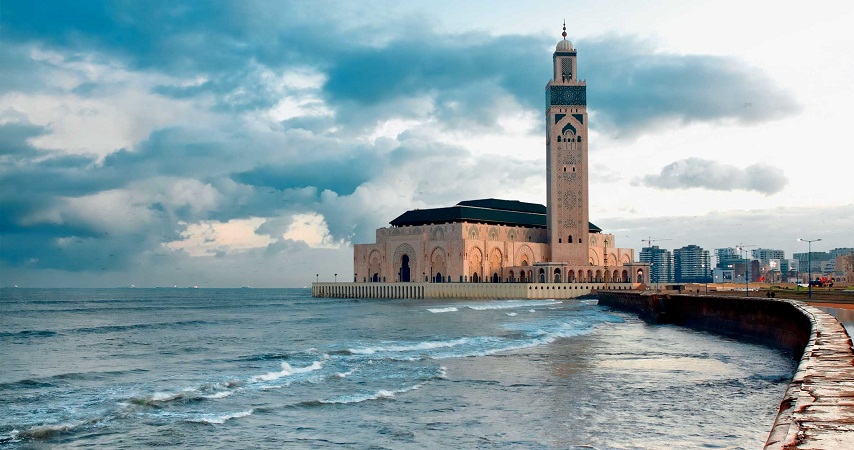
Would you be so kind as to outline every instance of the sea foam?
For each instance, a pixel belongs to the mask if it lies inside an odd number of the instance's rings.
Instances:
[[[440,348],[454,347],[470,343],[472,339],[466,338],[461,338],[448,341],[428,341],[405,345],[396,345],[369,347],[349,349],[350,354],[366,355],[370,355],[381,352],[404,352],[430,350]]]
[[[222,424],[229,420],[237,418],[245,417],[249,416],[253,414],[254,410],[250,409],[250,410],[231,413],[220,415],[206,415],[200,416],[195,418],[187,419],[188,422],[212,424]]]
[[[481,304],[466,305],[466,308],[473,310],[480,311],[521,308],[529,308],[533,306],[551,306],[562,303],[561,301],[553,300],[531,301],[533,300],[510,300],[506,301],[497,301]]]
[[[321,369],[324,364],[320,361],[315,361],[310,366],[299,368],[295,368],[286,362],[282,362],[281,365],[282,370],[277,372],[269,372],[266,374],[253,377],[250,380],[254,382],[263,381],[270,381],[293,375],[295,374],[306,373]]]
[[[319,403],[332,404],[348,404],[359,403],[372,400],[385,399],[392,399],[395,395],[419,389],[423,386],[423,382],[415,385],[395,390],[391,390],[381,389],[373,393],[367,393],[340,397],[330,400],[320,400]]]

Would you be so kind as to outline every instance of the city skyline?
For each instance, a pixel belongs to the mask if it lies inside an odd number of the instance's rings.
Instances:
[[[303,286],[352,269],[352,244],[371,241],[374,230],[405,211],[491,197],[545,204],[545,147],[543,142],[542,89],[549,75],[549,57],[563,25],[550,6],[500,3],[240,3],[147,2],[143,5],[7,2],[0,11],[4,45],[0,49],[9,69],[0,74],[0,286]],[[693,244],[708,249],[748,245],[794,253],[808,252],[802,239],[813,239],[812,252],[853,246],[854,214],[843,150],[847,108],[854,98],[846,76],[854,67],[848,53],[854,37],[847,31],[854,9],[781,10],[772,2],[696,4],[658,0],[640,7],[611,2],[567,5],[567,37],[579,50],[579,76],[587,81],[590,100],[590,222],[614,234],[620,245],[640,250],[650,237],[673,249]]]

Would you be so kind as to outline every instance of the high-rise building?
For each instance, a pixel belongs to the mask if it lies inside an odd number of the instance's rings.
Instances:
[[[854,254],[854,248],[837,248],[833,249],[828,252],[829,254],[831,259],[836,259],[837,257],[852,254]]]
[[[712,275],[709,252],[696,245],[689,245],[674,250],[674,263],[675,281],[678,283],[704,283],[712,281]]]
[[[803,252],[805,253],[794,253],[793,258],[798,260],[799,264],[798,264],[801,273],[806,273],[810,272],[817,273],[821,272],[822,263],[829,260],[831,257],[828,252],[813,252],[809,253]]]
[[[743,264],[743,260],[739,254],[736,248],[729,247],[725,248],[721,248],[715,249],[716,263],[716,267],[724,269],[731,269],[734,264]]]
[[[665,283],[674,281],[674,271],[673,258],[671,252],[656,245],[642,248],[640,255],[640,262],[651,264],[650,271],[650,282],[655,283]]]
[[[751,251],[752,258],[760,261],[761,266],[769,266],[771,260],[774,259],[780,260],[785,258],[785,254],[783,250],[758,248]]]

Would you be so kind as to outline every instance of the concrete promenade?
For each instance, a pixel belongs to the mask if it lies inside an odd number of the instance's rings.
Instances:
[[[767,439],[764,449],[854,449],[854,352],[851,340],[840,323],[832,316],[816,308],[795,300],[734,297],[717,297],[610,291],[597,293],[600,304],[637,313],[646,320],[658,323],[671,323],[699,328],[719,333],[734,334],[790,350],[795,358],[800,360],[799,367],[781,402],[778,414]]]
[[[631,283],[433,283],[423,282],[389,283],[317,282],[312,284],[312,297],[371,298],[381,299],[404,298],[420,299],[428,298],[471,299],[569,299],[591,294],[595,290],[607,289],[620,291],[633,289],[638,285]]]

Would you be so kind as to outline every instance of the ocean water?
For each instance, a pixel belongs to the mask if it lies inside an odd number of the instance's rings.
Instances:
[[[633,316],[608,310],[589,300],[472,301],[313,299],[308,289],[3,289],[0,299],[0,448],[92,448],[131,449],[166,446],[176,448],[598,448],[760,448],[766,437],[796,364],[778,350],[673,326],[647,325]]]

